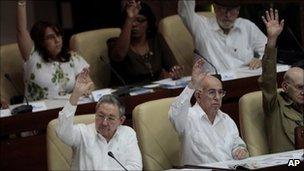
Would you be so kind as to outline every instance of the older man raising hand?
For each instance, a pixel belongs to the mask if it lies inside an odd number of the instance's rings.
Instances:
[[[103,96],[99,101],[96,106],[95,123],[89,124],[90,125],[81,124],[73,125],[73,118],[77,107],[77,103],[80,97],[88,92],[92,83],[89,77],[88,70],[85,69],[77,78],[73,92],[69,100],[63,109],[59,114],[58,119],[57,134],[62,141],[73,148],[73,153],[72,170],[124,170],[124,168],[117,163],[113,158],[108,155],[110,151],[121,164],[128,170],[142,170],[142,160],[140,151],[137,142],[136,133],[131,127],[121,125],[125,121],[124,110],[124,106],[120,103],[118,99],[111,95]]]
[[[225,92],[223,89],[221,81],[215,77],[202,72],[204,63],[202,59],[196,61],[193,67],[191,82],[176,99],[171,106],[169,112],[169,118],[178,133],[182,143],[182,165],[197,165],[207,163],[236,159],[242,159],[248,157],[248,152],[245,144],[239,136],[239,133],[237,127],[232,119],[227,114],[223,113],[220,109]],[[194,106],[191,107],[190,100],[193,94],[195,95],[196,102]]]

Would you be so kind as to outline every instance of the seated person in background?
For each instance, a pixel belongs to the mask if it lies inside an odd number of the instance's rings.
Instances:
[[[145,83],[163,78],[170,77],[174,79],[180,78],[182,74],[182,67],[178,66],[173,54],[164,40],[157,32],[156,19],[150,7],[145,3],[133,0],[129,0],[127,3],[123,12],[123,22],[122,31],[118,38],[112,38],[108,40],[109,54],[112,66],[115,68],[127,84]]]
[[[277,92],[277,77],[276,68],[277,58],[276,42],[278,37],[282,31],[284,26],[284,20],[279,21],[279,16],[277,10],[270,9],[270,11],[266,11],[265,17],[262,17],[266,27],[268,40],[265,50],[265,54],[262,60],[262,76],[258,79],[263,95],[263,107],[266,119],[266,124],[269,141],[270,153],[294,150],[295,148],[295,140],[294,131],[295,127],[302,125],[303,127],[304,99],[304,70],[298,67],[292,67],[285,73],[282,84],[283,91]]]
[[[9,107],[8,101],[5,99],[1,97],[0,109],[2,110],[3,109],[8,109]]]
[[[77,77],[74,89],[68,102],[59,114],[58,118],[57,135],[62,141],[73,148],[73,158],[71,170],[125,170],[115,160],[108,155],[108,152],[112,152],[116,159],[128,170],[142,170],[142,160],[140,151],[138,145],[135,131],[130,127],[121,125],[125,119],[124,113],[125,109],[123,105],[119,101],[119,100],[112,95],[104,95],[99,101],[96,106],[95,123],[89,124],[90,125],[80,124],[74,125],[73,120],[79,98],[90,90],[90,86],[93,84],[88,75],[88,72],[85,68],[81,74]]]
[[[65,95],[65,93],[70,93],[73,89],[76,77],[83,69],[89,67],[88,63],[80,56],[73,52],[69,52],[63,45],[63,31],[56,25],[47,22],[39,21],[41,22],[36,22],[29,33],[27,29],[26,1],[18,1],[17,10],[17,38],[18,44],[24,63],[25,96],[31,101],[55,97],[61,95]]]
[[[238,129],[235,123],[227,114],[223,113],[220,109],[225,92],[222,87],[222,82],[215,77],[202,72],[204,62],[202,59],[198,59],[193,67],[191,82],[176,99],[172,104],[169,111],[169,119],[174,126],[180,138],[182,146],[182,165],[196,165],[235,159],[243,159],[249,156],[245,144],[239,135]],[[190,100],[193,94],[194,94],[196,101],[195,105],[191,107]]]
[[[240,7],[236,0],[213,0],[214,4],[215,17],[209,18],[199,15],[195,13],[195,0],[179,0],[178,5],[178,12],[183,22],[191,34],[194,40],[195,47],[208,61],[212,63],[219,72],[223,72],[237,68],[238,68],[244,65],[248,65],[250,69],[257,69],[262,65],[259,57],[263,56],[265,43],[266,43],[266,37],[254,23],[246,19],[238,18]],[[205,69],[209,71],[214,71],[213,67],[206,63]]]

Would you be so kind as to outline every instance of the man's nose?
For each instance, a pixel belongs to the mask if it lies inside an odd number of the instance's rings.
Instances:
[[[108,119],[109,118],[104,118],[102,121],[102,125],[107,126],[109,122]]]

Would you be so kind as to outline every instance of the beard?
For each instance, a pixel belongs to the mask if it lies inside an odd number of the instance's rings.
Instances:
[[[234,21],[226,21],[228,22],[224,21],[217,20],[217,21],[219,25],[222,29],[231,29],[234,25]]]

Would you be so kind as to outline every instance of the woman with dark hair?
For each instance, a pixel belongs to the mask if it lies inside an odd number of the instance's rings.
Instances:
[[[89,67],[88,63],[80,56],[73,52],[69,52],[67,48],[63,46],[63,30],[57,25],[43,21],[36,22],[29,33],[27,29],[26,1],[18,1],[17,8],[17,39],[20,52],[24,62],[24,70],[25,94],[29,99],[31,101],[49,98],[52,98],[70,93],[73,89],[76,76],[83,70],[87,70]]]
[[[153,81],[158,79],[170,77],[174,79],[180,78],[182,73],[182,67],[178,65],[173,54],[164,40],[161,35],[157,33],[156,18],[151,9],[147,4],[139,1],[132,0],[128,0],[123,8],[121,33],[118,38],[112,38],[108,40],[109,54],[111,64],[118,72],[127,84],[143,83]]]

